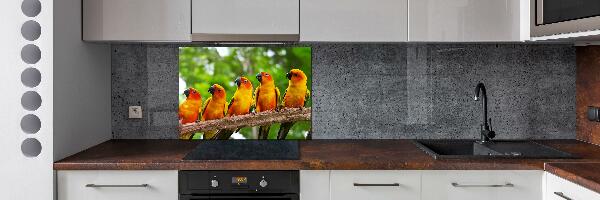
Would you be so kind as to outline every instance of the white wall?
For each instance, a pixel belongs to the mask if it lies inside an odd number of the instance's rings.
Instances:
[[[54,144],[54,160],[58,160],[105,141],[111,139],[111,78],[110,48],[109,44],[87,43],[81,41],[81,0],[54,0],[54,28],[55,32],[54,39]]]
[[[28,17],[22,13],[21,8],[22,0],[1,0],[0,5],[0,67],[0,182],[0,200],[35,200],[53,199],[53,173],[52,169],[53,157],[53,123],[52,113],[53,109],[52,88],[53,73],[52,69],[53,51],[53,28],[52,23],[53,9],[53,1],[41,0],[41,13],[33,17]],[[41,36],[33,41],[26,40],[21,35],[21,25],[28,20],[36,20],[41,26]],[[34,67],[40,71],[42,78],[40,84],[32,88],[24,86],[21,82],[21,74],[27,67]],[[41,59],[33,64],[27,64],[21,60],[21,48],[28,44],[38,45],[41,53]],[[20,127],[21,118],[27,114],[33,114],[39,117],[41,124],[39,131],[32,134],[26,134]],[[36,91],[41,97],[42,101],[40,107],[31,111],[25,110],[21,103],[21,97],[25,91]],[[37,139],[41,144],[41,151],[39,155],[27,158],[21,151],[21,144],[27,138]]]
[[[89,44],[81,42],[81,0],[41,0],[41,12],[33,16],[26,16],[21,9],[23,0],[0,1],[0,19],[3,19],[0,28],[0,95],[0,157],[0,199],[20,199],[24,200],[35,199],[54,199],[53,161],[57,160],[109,139],[111,135],[110,126],[110,49],[109,45]],[[28,20],[39,22],[41,29],[40,37],[31,41],[25,39],[21,34],[21,25]],[[21,73],[27,68],[36,68],[41,75],[41,84],[29,87],[21,83]],[[21,49],[26,45],[36,45],[42,54],[39,61],[28,64],[21,59]],[[40,106],[29,110],[21,105],[21,96],[29,90],[38,93],[42,100]],[[29,114],[37,115],[41,123],[39,130],[29,134],[21,128],[22,117]],[[26,139],[34,139],[40,142],[41,148],[39,155],[27,156],[22,153],[22,142]]]

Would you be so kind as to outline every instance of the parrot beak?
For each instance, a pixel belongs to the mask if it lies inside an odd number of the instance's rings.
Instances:
[[[256,76],[256,78],[260,81],[258,82],[262,82],[262,77],[261,73],[258,73]]]
[[[187,89],[184,91],[184,94],[187,98],[189,95],[190,91],[191,90]]]
[[[240,87],[241,83],[241,78],[238,78],[234,81],[237,86]]]
[[[211,86],[208,90],[209,93],[213,94],[215,89],[214,86]]]
[[[291,80],[292,75],[288,72],[287,74],[286,72],[286,75],[287,79]]]

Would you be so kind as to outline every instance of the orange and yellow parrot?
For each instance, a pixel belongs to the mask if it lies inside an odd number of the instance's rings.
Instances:
[[[202,111],[201,121],[205,121],[210,120],[220,119],[224,117],[227,109],[226,98],[226,92],[224,88],[218,84],[214,84],[207,90],[212,96],[208,98],[205,102]],[[204,139],[213,139],[217,131],[208,131],[204,133]]]
[[[253,93],[253,86],[250,80],[245,77],[239,77],[233,82],[237,85],[237,89],[229,103],[227,112],[226,116],[228,117],[240,115],[245,115],[250,113],[251,106],[254,102],[253,96],[252,91]],[[217,134],[217,139],[229,139],[234,132],[235,131],[229,130],[220,130]]]
[[[178,117],[179,115],[180,124],[184,124],[196,122],[199,119],[200,109],[202,105],[202,98],[199,92],[194,88],[190,88],[184,91],[186,97],[185,101],[179,105]],[[180,139],[191,139],[192,134],[183,134],[185,135],[180,135]]]
[[[289,79],[288,83],[288,87],[285,91],[283,99],[283,106],[286,108],[304,108],[305,104],[310,97],[310,92],[307,87],[307,77],[304,72],[298,69],[293,69],[285,75]],[[294,122],[287,122],[281,124],[278,134],[277,139],[285,139],[289,131],[294,124]]]
[[[253,93],[253,86],[250,80],[245,77],[240,77],[233,82],[237,85],[237,89],[232,98],[228,106],[227,117],[239,115],[244,115],[250,113],[250,108],[254,102],[252,91]]]
[[[275,86],[273,77],[269,73],[265,72],[261,72],[256,75],[256,77],[261,84],[255,89],[255,99],[256,113],[260,112],[276,110],[278,105],[280,93],[279,89]],[[259,134],[258,139],[267,139],[270,128],[270,124],[269,126],[259,126]]]

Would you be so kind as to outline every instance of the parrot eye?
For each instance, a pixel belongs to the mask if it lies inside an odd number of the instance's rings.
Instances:
[[[267,75],[267,77],[271,75],[267,74],[269,73],[265,74],[266,77]]]

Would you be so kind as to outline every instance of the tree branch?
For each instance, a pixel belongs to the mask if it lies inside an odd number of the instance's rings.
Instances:
[[[301,121],[309,121],[311,117],[311,108],[286,108],[279,111],[269,111],[238,116],[228,117],[216,120],[203,121],[185,124],[179,126],[180,136],[186,134],[205,131],[226,129],[227,130],[235,130],[239,128],[267,125],[275,123],[279,123]]]

